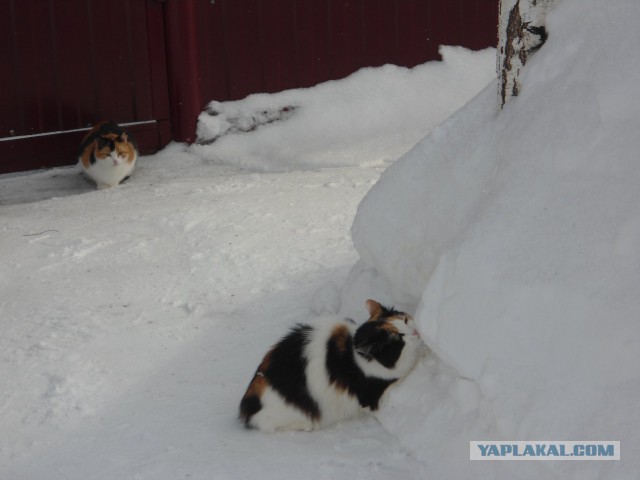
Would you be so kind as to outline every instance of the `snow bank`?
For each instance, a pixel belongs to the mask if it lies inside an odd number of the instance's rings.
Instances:
[[[548,18],[549,41],[529,62],[523,78],[523,93],[497,114],[494,86],[490,87],[389,168],[360,205],[351,233],[361,260],[353,269],[346,293],[379,291],[395,302],[415,306],[422,336],[437,355],[429,357],[395,394],[378,418],[427,464],[436,478],[462,478],[480,474],[480,478],[637,478],[640,463],[633,453],[639,444],[640,362],[640,166],[640,99],[636,84],[640,74],[640,33],[634,24],[640,16],[638,1],[564,0]],[[489,438],[519,440],[621,440],[622,462],[468,462],[469,441]]]
[[[342,80],[327,82],[308,89],[291,90],[275,94],[256,94],[239,101],[211,103],[199,117],[197,134],[200,145],[194,145],[191,151],[209,162],[234,165],[261,171],[280,171],[290,169],[356,165],[376,165],[398,158],[427,133],[480,91],[492,78],[492,70],[486,67],[495,61],[495,49],[473,52],[460,47],[441,47],[443,62],[430,62],[412,69],[389,65],[377,68],[365,68]]]

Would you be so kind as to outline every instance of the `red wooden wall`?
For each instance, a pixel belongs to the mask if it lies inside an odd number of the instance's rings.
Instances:
[[[0,0],[0,65],[5,66],[0,74],[0,173],[74,163],[77,146],[87,126],[104,118],[130,125],[145,154],[157,150],[171,139],[194,142],[196,117],[208,101],[238,99],[252,93],[310,86],[326,80],[342,78],[362,67],[391,63],[411,67],[438,57],[438,45],[461,45],[475,49],[496,45],[498,0],[214,0]]]

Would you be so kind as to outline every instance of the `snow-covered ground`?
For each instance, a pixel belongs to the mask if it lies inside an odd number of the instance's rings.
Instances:
[[[2,207],[2,422],[0,479],[253,478],[272,470],[275,478],[299,478],[307,471],[318,472],[320,478],[344,477],[346,471],[361,472],[356,476],[385,478],[392,473],[409,477],[416,467],[393,438],[372,421],[347,426],[316,435],[280,435],[274,438],[245,430],[236,419],[238,403],[265,349],[292,325],[313,315],[310,307],[315,294],[327,281],[342,282],[355,257],[348,234],[358,200],[378,177],[379,169],[341,169],[273,175],[259,175],[217,167],[198,167],[191,156],[171,149],[152,159],[145,159],[131,182],[118,188],[32,203]],[[84,183],[75,170],[60,169],[56,175]],[[184,171],[171,176],[159,165],[166,161]]]
[[[390,66],[362,71],[345,80],[283,94],[252,97],[223,106],[249,118],[256,107],[278,111],[281,100],[295,97],[295,109],[288,120],[262,126],[249,133],[229,133],[213,144],[200,147],[172,145],[157,155],[141,158],[133,177],[118,188],[98,191],[73,168],[0,176],[0,480],[117,479],[382,478],[425,478],[425,465],[408,451],[374,419],[348,423],[322,432],[267,435],[245,430],[236,419],[239,401],[264,351],[294,323],[340,307],[341,289],[356,258],[349,231],[359,202],[389,164],[493,79],[494,50],[474,53],[452,47],[444,51],[445,61],[408,70]],[[420,124],[407,127],[406,118],[420,118]],[[373,151],[366,148],[367,138],[378,146]],[[366,315],[361,303],[356,319]]]

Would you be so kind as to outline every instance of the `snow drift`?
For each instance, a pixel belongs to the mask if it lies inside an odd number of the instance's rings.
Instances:
[[[297,89],[274,94],[256,94],[239,101],[211,103],[199,117],[197,135],[201,145],[194,145],[190,150],[210,163],[233,165],[260,171],[280,171],[292,169],[356,165],[378,165],[396,159],[471,98],[493,77],[487,66],[495,57],[495,49],[491,48],[476,53],[460,47],[440,47],[443,62],[430,62],[410,69],[391,65],[363,69],[342,80],[325,82],[309,89]]]
[[[635,1],[563,0],[548,18],[549,40],[525,67],[522,93],[498,113],[493,84],[388,169],[360,205],[351,231],[360,258],[345,289],[343,310],[349,310],[356,294],[377,292],[395,302],[416,307],[421,333],[436,355],[424,361],[378,418],[429,466],[435,478],[462,478],[480,474],[484,478],[567,478],[636,478],[640,463],[633,453],[639,444],[640,362],[640,173],[640,97],[638,93],[640,33],[634,24],[640,16],[640,4]],[[469,462],[469,440],[621,440],[622,462]]]

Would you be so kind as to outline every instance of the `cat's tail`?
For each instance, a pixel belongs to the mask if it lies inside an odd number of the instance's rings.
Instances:
[[[262,409],[262,405],[261,398],[267,386],[267,382],[262,373],[261,372],[257,372],[249,385],[245,394],[240,402],[239,415],[240,420],[242,420],[247,428],[252,428],[251,421],[252,417]]]

